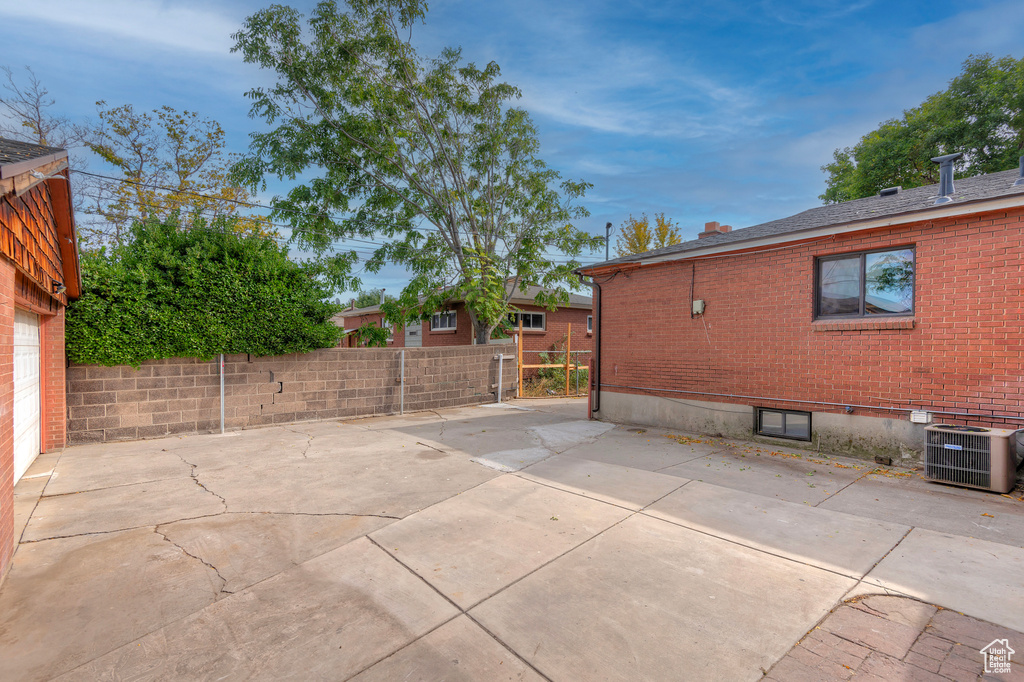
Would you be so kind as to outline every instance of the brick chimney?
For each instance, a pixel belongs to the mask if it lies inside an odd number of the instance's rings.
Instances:
[[[698,235],[698,238],[703,238],[715,234],[722,234],[731,231],[731,226],[727,225],[720,225],[716,220],[711,222],[706,222],[704,231]]]

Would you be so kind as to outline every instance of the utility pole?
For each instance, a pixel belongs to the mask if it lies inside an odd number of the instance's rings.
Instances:
[[[610,260],[609,254],[610,234],[612,230],[612,223],[607,221],[606,226],[606,260]]]

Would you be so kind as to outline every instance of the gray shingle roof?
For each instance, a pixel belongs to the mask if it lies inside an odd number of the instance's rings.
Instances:
[[[38,145],[4,138],[0,138],[0,178],[4,178],[25,172],[46,163],[67,157],[67,152],[62,149]]]
[[[819,206],[788,217],[724,233],[720,233],[643,253],[614,259],[586,266],[582,270],[611,264],[628,263],[714,246],[737,243],[751,240],[860,221],[920,212],[925,220],[929,211],[945,209],[965,203],[1017,195],[1024,202],[1024,186],[1012,186],[1019,175],[1018,169],[967,178],[955,179],[954,202],[935,206],[934,202],[938,194],[938,184],[904,190],[893,196],[883,197],[875,196],[829,205]]]

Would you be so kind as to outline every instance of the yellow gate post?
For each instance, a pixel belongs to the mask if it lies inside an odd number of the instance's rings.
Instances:
[[[567,326],[566,352],[565,363],[565,394],[567,398],[569,394],[570,374],[569,370],[571,353],[571,322]]]
[[[518,328],[517,345],[517,351],[518,359],[517,364],[518,372],[517,393],[517,397],[521,397],[523,380],[523,333],[522,320],[520,316]]]

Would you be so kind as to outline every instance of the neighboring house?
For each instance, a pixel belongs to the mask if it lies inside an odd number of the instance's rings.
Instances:
[[[524,351],[556,350],[564,348],[568,327],[572,325],[571,348],[578,350],[592,350],[592,332],[591,297],[570,295],[568,304],[551,311],[535,304],[535,298],[541,289],[530,286],[525,292],[516,289],[510,300],[511,305],[523,319]],[[387,345],[394,347],[418,347],[470,345],[476,343],[469,315],[462,301],[452,301],[447,310],[433,314],[430,319],[409,325],[391,338]],[[369,322],[380,327],[382,319],[379,305],[363,308],[346,310],[334,317],[335,321],[349,332]],[[518,332],[518,316],[510,319],[510,328]],[[523,362],[537,364],[536,354]],[[581,356],[581,364],[587,360]]]
[[[939,198],[939,186],[884,190],[877,196],[815,208],[790,217],[742,229],[708,223],[700,239],[580,268],[595,281],[599,388],[592,397],[594,415],[607,420],[742,437],[766,437],[777,443],[805,441],[824,450],[913,458],[923,449],[923,425],[910,422],[911,411],[927,411],[934,421],[1024,428],[1024,181],[1023,169],[957,180],[954,192]]]
[[[4,387],[0,394],[0,579],[4,575],[12,557],[14,544],[13,488],[39,453],[64,447],[66,422],[65,389],[64,311],[69,298],[77,298],[81,289],[77,244],[68,178],[67,151],[0,138],[0,383]]]

